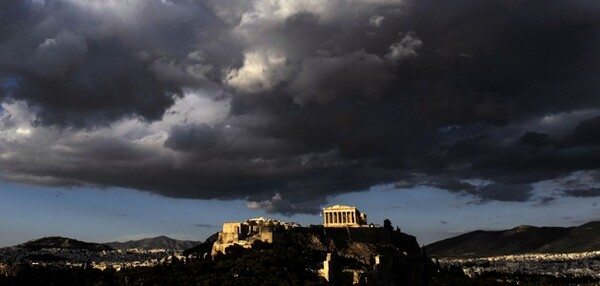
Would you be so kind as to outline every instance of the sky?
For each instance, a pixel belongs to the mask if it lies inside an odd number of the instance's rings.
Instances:
[[[90,241],[124,240],[164,234],[183,239],[203,240],[226,221],[265,216],[307,224],[320,223],[320,208],[337,203],[358,206],[375,223],[387,218],[424,244],[475,229],[504,229],[523,224],[569,226],[600,219],[600,13],[600,1],[536,1],[330,0],[0,0],[0,247],[48,235],[62,235]]]

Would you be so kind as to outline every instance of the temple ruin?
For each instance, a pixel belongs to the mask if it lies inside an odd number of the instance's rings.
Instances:
[[[339,205],[336,205],[322,209],[323,210],[324,227],[359,227],[367,225],[367,215],[364,213],[362,213],[355,207]]]
[[[268,243],[273,243],[277,241],[285,231],[301,226],[295,223],[284,222],[273,219],[261,218],[248,219],[244,222],[227,222],[223,224],[222,232],[219,232],[218,238],[213,245],[211,255],[215,256],[220,253],[224,254],[226,248],[233,245],[237,245],[246,248],[252,248],[252,245],[257,241]],[[361,212],[355,207],[339,205],[334,205],[323,209],[324,227],[351,227],[355,228],[368,226],[373,227],[373,224],[367,226],[367,215]]]
[[[300,227],[298,224],[260,217],[260,218],[249,219],[244,222],[228,222],[224,223],[222,232],[219,232],[217,241],[213,245],[211,255],[214,256],[220,253],[225,253],[226,248],[233,245],[238,245],[247,248],[252,248],[252,244],[256,241],[271,243],[275,242],[283,231],[293,228]]]

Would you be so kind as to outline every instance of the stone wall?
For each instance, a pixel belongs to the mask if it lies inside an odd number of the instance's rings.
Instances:
[[[220,253],[225,253],[226,248],[235,244],[250,249],[255,241],[260,241],[268,243],[274,243],[281,237],[281,233],[289,229],[298,227],[299,225],[292,223],[282,222],[272,219],[258,218],[247,220],[241,223],[237,222],[232,222],[224,223],[223,227],[223,231],[218,234],[218,238],[213,245],[211,255],[214,256]]]

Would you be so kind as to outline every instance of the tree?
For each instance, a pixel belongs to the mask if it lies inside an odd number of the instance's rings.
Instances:
[[[388,219],[386,218],[384,221],[383,225],[384,229],[393,230],[392,222]]]

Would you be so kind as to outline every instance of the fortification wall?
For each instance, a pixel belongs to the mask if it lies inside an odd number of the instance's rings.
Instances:
[[[229,222],[223,224],[223,232],[226,233],[238,233],[241,228],[241,223],[237,222]]]

